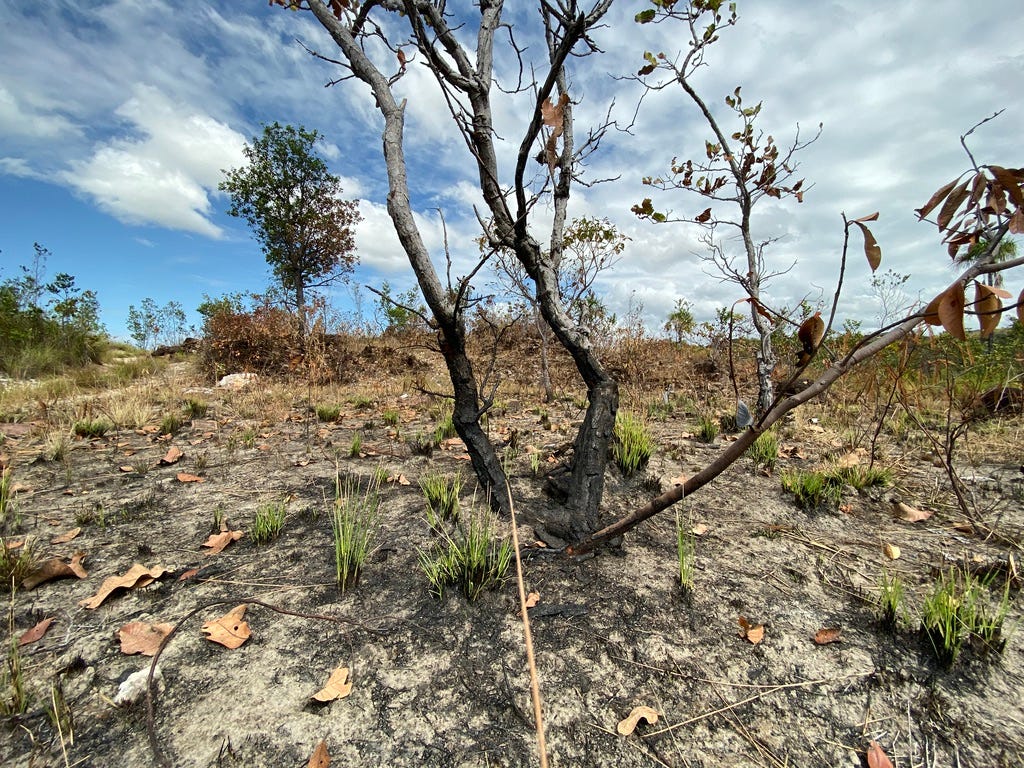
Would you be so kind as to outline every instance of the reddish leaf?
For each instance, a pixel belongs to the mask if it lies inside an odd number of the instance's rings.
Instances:
[[[978,316],[980,328],[980,336],[982,340],[989,338],[998,326],[1001,318],[1002,303],[994,289],[981,283],[975,283],[976,291],[974,309]]]
[[[167,572],[163,567],[159,566],[148,568],[136,562],[124,575],[109,577],[103,581],[100,588],[93,597],[80,601],[79,604],[90,609],[94,609],[98,607],[114,592],[121,589],[129,589],[146,586]]]
[[[867,752],[867,760],[869,768],[893,768],[893,764],[877,742],[871,740]]]
[[[350,678],[350,671],[348,667],[339,667],[333,670],[326,685],[311,697],[315,700],[324,703],[349,696],[352,690],[353,684]]]
[[[695,221],[699,223],[704,223],[710,220],[711,216],[711,208],[709,207],[700,214],[695,217]]]
[[[156,654],[163,640],[173,629],[173,625],[168,623],[152,624],[141,622],[132,622],[121,627],[117,634],[122,652],[127,655],[141,654],[147,656],[152,656]]]
[[[307,768],[328,768],[331,762],[331,758],[328,752],[326,742],[322,739],[316,747],[307,764]]]
[[[206,481],[201,477],[193,474],[182,472],[176,474],[176,478],[179,482],[186,483],[190,483],[195,482],[200,483]]]
[[[960,177],[958,177],[947,184],[943,185],[940,189],[936,191],[926,204],[915,211],[921,219],[925,218],[950,192],[957,183]]]
[[[641,719],[652,725],[657,723],[659,718],[659,713],[651,707],[645,706],[636,706],[628,716],[618,723],[616,731],[621,735],[626,736],[631,735],[637,726]]]
[[[81,579],[88,575],[81,563],[85,557],[85,553],[79,552],[72,557],[70,562],[66,562],[61,558],[53,558],[42,563],[23,580],[22,587],[29,591],[42,584],[55,579],[75,577]]]
[[[18,640],[18,645],[21,646],[36,642],[43,637],[54,619],[51,617],[42,620],[33,627],[21,635]]]
[[[960,205],[967,196],[969,180],[966,180],[953,189],[940,210],[937,221],[938,226],[940,230],[946,229]]]
[[[77,527],[52,539],[50,544],[61,544],[66,543],[74,539],[81,533],[81,527]]]
[[[840,641],[841,632],[839,628],[834,627],[818,629],[814,637],[814,642],[819,645],[826,645]]]
[[[801,343],[803,352],[808,358],[816,351],[822,340],[825,330],[825,324],[820,312],[815,312],[814,315],[806,319],[800,326],[798,330],[798,338]],[[802,355],[801,360],[801,364],[805,362]]]
[[[1018,207],[1011,217],[1008,224],[1010,234],[1024,234],[1024,208]]]
[[[210,551],[205,554],[212,555],[220,553],[223,549],[233,542],[239,540],[243,535],[242,531],[238,530],[236,531],[223,531],[217,534],[211,534],[208,539],[202,546],[210,548]]]
[[[1022,192],[1020,185],[1013,173],[1002,167],[989,164],[988,168],[1000,185],[1006,192],[1015,205],[1019,207],[1024,206],[1024,192]]]
[[[171,446],[166,453],[163,458],[160,459],[159,464],[164,466],[173,464],[179,461],[185,454],[176,446]]]
[[[881,249],[871,231],[863,224],[858,219],[855,222],[862,232],[864,237],[864,249],[867,260],[873,272],[877,270],[881,262]],[[873,216],[877,219],[877,213]]]
[[[757,646],[763,639],[765,630],[762,624],[755,625],[751,624],[744,616],[738,616],[738,623],[741,629],[739,635],[752,644]]]
[[[869,222],[873,221],[878,220],[879,216],[879,212],[877,211],[873,213],[853,220],[854,223]]]
[[[944,329],[955,338],[961,341],[966,341],[966,336],[963,323],[965,306],[964,288],[962,284],[958,282],[945,291],[939,301],[937,309],[938,316]]]
[[[929,519],[933,514],[933,512],[919,509],[910,506],[902,502],[894,501],[893,504],[896,512],[900,519],[907,522],[918,522]]]

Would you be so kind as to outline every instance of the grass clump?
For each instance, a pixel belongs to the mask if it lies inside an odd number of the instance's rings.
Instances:
[[[335,497],[332,513],[332,525],[334,549],[336,582],[342,592],[357,585],[364,564],[370,553],[377,522],[380,502],[378,473],[361,492],[358,483],[352,480],[343,480],[339,474],[335,477]]]
[[[851,466],[838,468],[831,473],[839,481],[855,488],[858,492],[874,487],[883,487],[891,485],[893,477],[890,469],[878,467]]]
[[[207,402],[198,398],[187,398],[184,402],[184,407],[187,418],[192,419],[202,418],[206,415],[209,406]]]
[[[472,603],[485,591],[497,588],[504,580],[511,564],[512,548],[508,539],[498,539],[498,524],[488,511],[473,509],[464,517],[465,527],[451,536],[445,535],[444,539],[427,552],[420,551],[420,565],[428,579],[430,594],[441,600],[449,587],[455,587]]]
[[[350,458],[357,458],[361,455],[362,449],[362,433],[357,431],[353,433],[348,453]]]
[[[457,433],[453,420],[453,416],[449,414],[440,419],[436,425],[434,433],[434,441],[439,444],[445,440],[455,437]]]
[[[889,631],[896,631],[901,618],[905,617],[905,586],[898,575],[883,574],[880,585],[880,592],[878,604],[879,619],[883,627]]]
[[[718,434],[720,428],[719,421],[715,419],[712,415],[705,413],[699,416],[696,436],[701,442],[710,443],[714,441]]]
[[[940,574],[930,594],[925,598],[921,612],[920,634],[941,667],[949,670],[957,660],[966,644],[982,656],[1002,652],[1007,639],[1003,636],[1003,627],[1010,607],[1009,580],[995,596],[990,596],[991,579],[982,581],[969,572],[951,569]]]
[[[837,509],[840,503],[844,484],[843,480],[834,473],[818,472],[805,472],[797,470],[783,472],[781,479],[783,489],[792,494],[798,507],[806,511],[815,511],[821,509]]]
[[[15,636],[12,616],[9,631],[9,635],[5,657],[0,668],[0,716],[6,717],[20,715],[28,712],[29,700],[18,642]]]
[[[779,443],[778,438],[774,431],[769,430],[760,434],[747,450],[747,454],[752,460],[756,469],[761,469],[769,473],[773,471],[777,462],[779,454]]]
[[[160,434],[167,435],[173,435],[182,427],[182,418],[177,414],[168,414],[163,417],[160,426]]]
[[[646,466],[654,450],[654,440],[647,425],[628,412],[620,411],[616,416],[614,430],[613,459],[625,476],[631,476],[639,469]]]
[[[419,484],[426,502],[426,514],[427,520],[432,530],[440,530],[443,523],[448,522],[457,522],[459,514],[459,496],[464,482],[462,476],[458,473],[450,475],[439,472],[431,472],[420,479]]]
[[[318,405],[315,410],[318,420],[322,422],[332,422],[337,421],[341,414],[342,410],[339,406],[329,405]]]
[[[420,431],[414,436],[407,439],[407,443],[411,452],[413,455],[430,456],[437,445],[434,435],[430,435]]]
[[[391,427],[398,427],[400,420],[400,413],[395,409],[387,409],[383,411],[381,418],[384,425]]]
[[[0,589],[11,592],[18,588],[29,574],[33,571],[37,564],[35,554],[30,542],[25,542],[22,546],[15,548],[9,548],[8,541],[0,537]]]
[[[14,496],[15,496],[12,470],[8,466],[0,471],[0,532],[5,531],[10,517],[13,517],[14,509]]]
[[[374,402],[372,398],[366,395],[358,394],[349,398],[349,403],[358,409],[366,409],[372,406]]]
[[[114,428],[113,424],[105,418],[84,418],[76,421],[73,426],[73,431],[77,436],[85,438],[98,438],[103,437],[106,433]]]
[[[251,538],[255,544],[260,545],[265,544],[279,537],[283,529],[286,513],[286,501],[281,501],[264,504],[258,507],[250,533]]]
[[[684,593],[688,593],[692,591],[694,585],[695,569],[696,537],[692,529],[692,525],[688,519],[684,520],[678,512],[676,516],[677,550],[677,560],[680,586]]]

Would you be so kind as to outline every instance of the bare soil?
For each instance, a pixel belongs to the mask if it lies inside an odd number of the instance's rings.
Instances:
[[[429,397],[397,383],[377,390],[370,407],[347,406],[338,423],[317,423],[302,385],[281,408],[252,409],[254,396],[195,387],[179,364],[165,374],[182,395],[208,400],[210,410],[166,440],[151,430],[122,431],[75,443],[64,461],[43,461],[41,427],[0,445],[24,490],[16,499],[24,534],[37,538],[41,558],[84,552],[88,578],[57,580],[15,595],[11,603],[14,637],[48,616],[55,620],[44,638],[20,651],[33,703],[27,714],[0,722],[0,762],[5,766],[204,766],[305,766],[322,739],[337,766],[533,766],[538,761],[515,580],[471,603],[455,592],[440,601],[430,596],[417,554],[432,542],[417,481],[429,469],[471,474],[461,446],[453,442],[428,457],[412,455],[403,437],[434,430]],[[938,668],[910,620],[894,633],[882,629],[874,606],[882,573],[898,574],[908,583],[910,612],[916,610],[938,572],[956,564],[1005,576],[1024,530],[1022,446],[1002,463],[965,470],[965,481],[998,536],[969,536],[940,470],[892,447],[896,486],[862,494],[848,488],[839,511],[804,512],[783,492],[778,475],[785,467],[818,468],[842,443],[803,414],[787,427],[779,466],[766,475],[745,458],[678,510],[697,529],[695,586],[687,593],[678,586],[675,519],[671,510],[626,536],[621,545],[579,560],[547,555],[533,531],[550,507],[528,458],[534,448],[551,467],[583,414],[572,398],[540,409],[524,398],[508,398],[489,424],[495,439],[519,445],[512,481],[524,550],[526,587],[541,596],[531,615],[551,766],[864,766],[869,742],[877,741],[896,766],[1018,766],[1024,763],[1023,661],[1020,637],[1011,636],[1003,654],[983,658],[967,652],[949,672]],[[356,588],[341,593],[335,584],[329,506],[336,471],[368,479],[381,465],[394,479],[385,485],[376,549]],[[693,438],[694,414],[680,409],[653,424],[659,448],[646,472],[629,480],[610,469],[605,503],[608,520],[640,505],[675,478],[705,465],[728,435],[707,446]],[[113,705],[120,681],[149,665],[149,658],[121,654],[115,632],[131,621],[182,623],[159,660],[164,685],[155,701],[155,756],[147,737],[146,703]],[[335,621],[284,614],[250,603],[251,640],[232,651],[205,640],[200,625],[251,599]],[[124,573],[134,562],[170,570],[149,586],[116,594],[94,611],[80,606],[108,576]],[[287,498],[284,535],[259,547],[247,535],[259,504]],[[216,509],[246,536],[214,557],[199,549],[213,529]],[[46,716],[52,683],[58,680],[73,716],[73,733],[61,739]],[[351,696],[323,705],[310,699],[339,665],[351,667]],[[621,737],[615,727],[638,704],[657,709],[660,719]],[[913,525],[893,516],[892,498],[936,513]],[[741,635],[740,616],[766,629],[758,645]],[[840,628],[840,642],[819,646],[812,638],[823,627]],[[172,444],[185,456],[171,467],[156,464]],[[380,420],[386,409],[398,410],[400,435]],[[355,431],[363,433],[363,457],[347,457]],[[49,540],[79,525],[82,534],[63,545]],[[368,391],[365,383],[338,390],[338,397]],[[200,475],[203,482],[179,482],[180,471]],[[1015,583],[1011,625],[1021,617]],[[899,547],[899,559],[887,559],[884,544]]]

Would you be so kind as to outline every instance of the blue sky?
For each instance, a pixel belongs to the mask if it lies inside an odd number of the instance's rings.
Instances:
[[[333,44],[307,14],[268,7],[266,1],[128,0],[81,2],[0,0],[0,279],[30,260],[35,240],[51,250],[49,272],[66,271],[99,294],[103,319],[112,334],[122,336],[128,306],[150,296],[160,304],[176,299],[192,312],[204,294],[262,290],[270,280],[265,261],[243,222],[225,216],[227,201],[215,190],[223,169],[241,164],[241,146],[266,122],[301,123],[326,135],[322,151],[350,197],[361,198],[358,282],[378,286],[385,280],[404,290],[413,280],[385,213],[379,118],[365,89],[353,82],[323,88],[339,71],[310,57],[294,40],[330,55]],[[763,128],[783,144],[798,122],[805,131],[823,121],[823,137],[803,154],[801,173],[813,184],[803,204],[765,205],[755,221],[758,236],[780,238],[768,254],[779,275],[769,289],[776,306],[829,296],[841,241],[840,211],[853,217],[880,210],[874,230],[883,249],[883,266],[910,275],[908,300],[931,297],[953,274],[932,227],[918,222],[911,211],[967,165],[958,137],[977,121],[1006,108],[973,142],[979,161],[1019,166],[1024,87],[1024,9],[1017,0],[966,4],[959,0],[909,0],[896,4],[856,0],[741,2],[739,26],[725,32],[698,84],[716,109],[737,84],[748,101],[764,100]],[[589,179],[619,176],[617,181],[580,190],[569,212],[609,217],[631,240],[620,264],[597,284],[614,312],[642,301],[649,326],[658,327],[677,298],[689,299],[701,320],[741,296],[709,272],[695,228],[637,222],[629,207],[651,193],[639,179],[662,171],[672,157],[699,157],[706,132],[680,93],[671,90],[646,100],[632,134],[613,131],[588,167]],[[398,89],[409,98],[408,145],[417,212],[427,241],[443,262],[439,207],[443,210],[456,267],[468,268],[475,256],[475,174],[428,73],[414,61]],[[674,53],[679,30],[631,23],[641,3],[619,4],[597,37],[605,53],[573,72],[570,91],[578,97],[577,133],[601,118],[614,97],[616,118],[628,123],[639,95],[635,84],[613,77],[637,70],[644,49]],[[856,251],[841,314],[871,323],[878,313],[865,266]],[[509,97],[494,104],[499,133],[509,139],[502,158],[504,173],[516,147],[522,101]],[[528,3],[508,3],[518,39],[535,40]],[[655,200],[676,212],[703,210],[699,201],[675,195]],[[343,310],[351,303],[344,289],[335,298]]]

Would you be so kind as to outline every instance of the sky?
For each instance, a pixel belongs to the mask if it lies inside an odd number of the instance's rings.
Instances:
[[[195,324],[202,296],[264,290],[272,279],[259,246],[243,221],[227,216],[228,200],[216,189],[224,170],[243,164],[242,147],[269,122],[299,124],[325,135],[319,151],[364,216],[356,232],[358,285],[410,287],[414,279],[385,211],[386,179],[380,140],[382,121],[365,86],[355,80],[324,86],[344,73],[336,66],[312,57],[299,42],[330,57],[337,48],[309,14],[268,6],[267,0],[89,0],[0,0],[0,280],[15,277],[32,258],[34,241],[49,249],[48,271],[73,273],[79,287],[97,291],[103,321],[112,336],[126,337],[126,311],[144,298],[181,302]],[[741,85],[745,103],[763,102],[759,126],[781,146],[824,125],[820,138],[799,155],[799,177],[806,177],[804,203],[765,201],[754,217],[754,238],[774,241],[765,254],[769,271],[780,273],[767,288],[771,306],[831,300],[843,237],[841,215],[881,214],[871,227],[884,252],[882,268],[907,276],[907,301],[932,298],[955,274],[934,227],[913,214],[937,188],[969,167],[959,138],[977,122],[1005,109],[968,140],[979,162],[1018,167],[1024,108],[1024,8],[1018,0],[905,0],[899,3],[853,0],[740,2],[740,21],[712,49],[695,85],[731,132],[723,98]],[[675,55],[683,39],[680,29],[632,22],[644,2],[619,2],[594,36],[603,53],[571,60],[570,83],[578,138],[609,114],[617,123],[587,163],[585,181],[610,180],[576,189],[569,215],[606,217],[630,240],[621,260],[595,287],[618,316],[639,308],[649,329],[658,329],[679,298],[690,302],[699,321],[743,296],[708,264],[696,225],[640,222],[629,208],[649,196],[659,209],[693,217],[707,206],[683,192],[657,193],[640,182],[665,170],[673,157],[700,159],[709,131],[677,87],[641,98],[634,78],[645,50]],[[414,57],[395,91],[408,99],[406,131],[413,204],[427,243],[443,268],[445,227],[456,274],[465,274],[477,260],[479,194],[473,165],[427,69]],[[856,235],[839,315],[875,327],[880,309]],[[510,180],[527,97],[494,94],[502,180]],[[532,2],[507,2],[507,17],[529,60],[542,54]],[[508,89],[518,73],[506,49],[497,55],[497,78]],[[340,312],[356,313],[352,289],[340,287],[330,297]],[[362,317],[372,320],[374,297],[362,290]],[[541,204],[536,228],[542,240],[549,213]],[[1010,273],[1006,281],[1015,294],[1020,278]],[[490,293],[487,276],[476,287]]]

